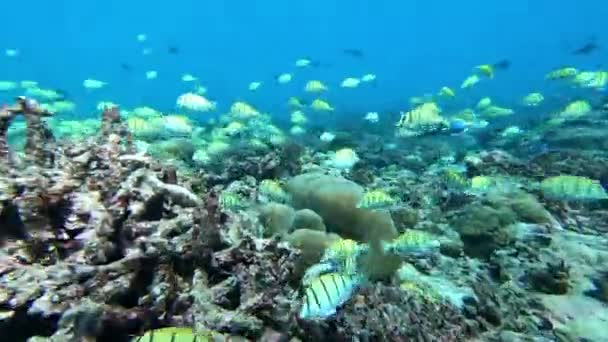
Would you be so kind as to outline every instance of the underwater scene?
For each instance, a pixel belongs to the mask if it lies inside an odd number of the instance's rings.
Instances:
[[[23,0],[3,3],[3,30],[0,36],[0,342],[20,342],[346,341],[607,342],[608,338],[608,5],[605,1],[398,1],[394,0],[123,1]]]

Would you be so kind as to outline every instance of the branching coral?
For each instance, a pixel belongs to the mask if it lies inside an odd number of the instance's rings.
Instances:
[[[296,253],[286,245],[278,243],[277,240],[257,240],[245,237],[238,245],[214,255],[214,267],[206,273],[201,271],[197,272],[193,289],[194,303],[193,308],[195,316],[199,319],[196,322],[197,329],[236,333],[250,337],[260,336],[266,325],[284,331],[289,327],[294,308],[291,299],[294,295],[294,290],[289,286],[288,282],[292,275]]]

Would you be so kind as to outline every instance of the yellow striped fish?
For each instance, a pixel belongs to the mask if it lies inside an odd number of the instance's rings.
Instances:
[[[442,179],[444,184],[449,191],[453,191],[458,192],[463,191],[469,188],[471,184],[470,180],[466,178],[463,174],[453,169],[445,169],[442,175]]]
[[[225,191],[220,194],[219,203],[222,209],[227,210],[238,210],[244,208],[244,201],[241,196],[233,192]]]
[[[290,196],[283,188],[279,182],[275,180],[265,179],[260,182],[258,189],[259,193],[267,198],[272,201],[280,203],[287,203],[291,200]]]
[[[336,264],[341,273],[350,274],[356,273],[357,269],[357,260],[362,251],[367,250],[367,245],[358,244],[356,241],[349,239],[341,239],[331,244],[326,250],[320,262],[331,262]]]
[[[422,125],[430,125],[437,124],[445,122],[444,121],[440,114],[440,109],[435,102],[428,102],[422,104],[408,112],[403,113],[396,125],[398,127],[402,127]]]
[[[307,269],[303,277],[302,282],[303,285],[308,285],[318,277],[323,274],[338,272],[345,275],[356,274],[358,270],[358,261],[361,254],[369,248],[366,244],[358,244],[356,241],[348,239],[341,239],[327,247],[319,263],[312,266]]]
[[[540,188],[545,197],[558,200],[595,200],[608,199],[608,194],[600,182],[586,177],[566,175],[561,175],[545,179],[540,184]]]
[[[398,203],[397,199],[394,198],[386,192],[382,190],[374,190],[366,192],[358,203],[356,208],[365,209],[386,209],[391,207]]]
[[[203,342],[212,341],[214,335],[210,333],[195,333],[192,328],[178,327],[168,327],[153,330],[146,332],[143,336],[135,337],[130,341],[135,342]]]
[[[440,242],[432,235],[423,231],[415,230],[408,230],[389,243],[385,243],[384,248],[387,253],[399,255],[408,255],[419,256],[432,253],[440,248]]]
[[[549,80],[556,80],[561,79],[574,78],[579,72],[580,71],[575,68],[571,67],[566,67],[562,68],[553,70],[547,74],[545,78]]]
[[[336,309],[351,298],[361,284],[363,278],[359,276],[349,275],[344,275],[337,273],[328,273],[320,276],[311,283],[305,290],[302,306],[298,316],[302,319],[322,319],[330,316],[336,313]]]

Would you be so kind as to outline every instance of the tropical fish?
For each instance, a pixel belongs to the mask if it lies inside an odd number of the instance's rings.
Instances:
[[[199,85],[194,88],[194,93],[198,95],[203,95],[207,93],[207,88]]]
[[[426,300],[434,302],[441,300],[442,296],[441,294],[434,285],[436,282],[431,278],[422,274],[412,265],[408,263],[404,263],[398,270],[398,278],[401,282],[400,289],[408,293],[408,294],[423,298]]]
[[[544,96],[540,93],[538,92],[534,92],[529,94],[523,98],[522,103],[526,106],[537,106],[544,100]]]
[[[608,199],[608,194],[600,182],[586,177],[566,175],[561,175],[544,179],[540,184],[540,189],[545,197],[558,200],[575,200],[595,200]]]
[[[323,274],[329,273],[356,274],[358,269],[358,259],[362,253],[368,250],[368,246],[365,244],[360,244],[353,240],[347,239],[341,239],[327,246],[319,263],[307,268],[301,284],[308,285],[316,278]]]
[[[93,79],[87,79],[83,81],[83,86],[88,89],[99,89],[105,87],[107,84],[107,82],[105,82]]]
[[[511,109],[492,105],[484,109],[481,113],[482,115],[486,117],[493,118],[507,116],[514,114],[514,110]]]
[[[288,73],[284,73],[276,77],[277,82],[281,84],[285,84],[290,82],[292,79],[292,74]]]
[[[330,161],[330,164],[339,169],[350,169],[359,161],[359,157],[357,155],[355,151],[349,148],[342,148],[344,149],[337,150],[334,154]]]
[[[604,71],[585,71],[581,72],[575,76],[572,81],[576,86],[583,88],[592,88],[601,90],[605,88],[608,81],[608,72]]]
[[[514,178],[503,176],[486,176],[481,175],[471,178],[470,188],[467,193],[475,195],[480,195],[492,192],[493,193],[511,193],[520,190],[520,186]]]
[[[365,193],[361,199],[357,204],[357,208],[364,209],[385,209],[393,207],[394,205],[398,203],[398,200],[389,195],[388,193],[382,190],[373,190]]]
[[[523,133],[523,130],[517,126],[508,126],[501,132],[500,136],[505,137],[515,136],[520,134]]]
[[[240,122],[233,121],[228,124],[223,130],[226,134],[227,135],[232,137],[237,136],[241,133],[245,131],[246,128],[245,125]]]
[[[161,118],[163,127],[165,133],[172,137],[179,136],[190,136],[194,129],[193,125],[191,121],[187,116],[181,115],[168,115]]]
[[[296,110],[291,113],[291,121],[293,124],[300,125],[304,124],[308,122],[308,120],[304,113],[300,110]]]
[[[288,106],[296,108],[300,108],[304,107],[304,105],[300,99],[296,97],[290,97],[287,102]]]
[[[317,93],[327,91],[328,89],[321,81],[317,80],[311,80],[306,83],[304,91],[305,90],[306,92]]]
[[[259,185],[258,190],[260,194],[265,196],[271,200],[275,202],[282,203],[288,203],[291,199],[289,194],[286,192],[278,181],[266,179],[261,181]]]
[[[372,82],[376,80],[376,75],[374,74],[365,74],[365,75],[361,77],[361,81],[364,82]]]
[[[545,77],[546,79],[551,80],[563,79],[572,78],[576,76],[579,72],[578,69],[571,67],[563,67],[565,68],[561,68],[550,71]]]
[[[186,73],[181,76],[181,80],[184,82],[193,82],[198,80],[197,78],[190,74]]]
[[[178,327],[168,327],[153,330],[146,332],[143,336],[134,337],[130,342],[205,342],[213,340],[213,333],[196,333],[192,328]]]
[[[423,231],[410,229],[398,236],[397,238],[390,242],[383,242],[384,249],[386,253],[389,253],[402,256],[422,256],[430,254],[438,250],[440,246],[440,242],[432,235]]]
[[[369,112],[365,114],[364,120],[369,122],[372,123],[377,123],[379,120],[379,114],[376,112]]]
[[[147,35],[145,34],[139,34],[136,36],[136,40],[139,42],[145,42],[147,39]]]
[[[471,189],[484,191],[489,189],[494,183],[491,177],[485,176],[476,176],[471,179],[471,186],[470,184]]]
[[[216,102],[210,101],[201,95],[189,92],[179,96],[176,102],[178,107],[194,111],[205,112],[215,110],[216,106]]]
[[[463,89],[469,88],[475,85],[480,81],[480,77],[476,74],[473,74],[468,77],[462,82],[461,87]]]
[[[241,118],[249,118],[256,117],[260,115],[259,111],[257,110],[252,106],[247,103],[240,101],[236,101],[238,102],[233,103],[230,108],[230,115],[232,115]]]
[[[131,134],[135,137],[143,140],[148,139],[157,138],[162,135],[162,124],[157,120],[151,120],[145,119],[138,117],[129,117],[127,120],[127,126]]]
[[[298,125],[295,125],[291,127],[289,132],[290,132],[291,135],[295,135],[298,136],[302,135],[306,133],[306,131],[303,127]]]
[[[454,135],[460,134],[468,131],[469,128],[473,126],[474,125],[470,122],[466,121],[462,119],[456,118],[449,119],[447,132]]]
[[[447,189],[451,191],[464,191],[470,187],[470,180],[457,171],[452,168],[448,168],[443,172],[442,176],[443,182]]]
[[[156,79],[158,75],[157,71],[151,70],[150,71],[146,71],[145,75],[146,79],[151,80]]]
[[[560,117],[566,119],[575,119],[585,115],[589,113],[592,109],[591,105],[587,101],[583,100],[578,100],[568,104],[558,115]]]
[[[572,51],[573,56],[574,55],[588,55],[594,52],[599,49],[599,45],[597,45],[593,40],[586,43],[580,47]]]
[[[323,132],[319,137],[320,140],[324,142],[330,142],[334,140],[336,136],[333,133],[329,132]]]
[[[5,49],[5,56],[13,58],[19,56],[20,53],[18,49],[12,49],[8,48],[10,49]]]
[[[344,88],[356,88],[360,84],[361,80],[356,78],[350,77],[343,80],[340,86]]]
[[[479,110],[483,110],[491,106],[492,105],[492,101],[489,97],[485,97],[481,99],[480,99],[476,106],[477,109]]]
[[[334,111],[334,108],[327,102],[323,100],[319,99],[315,99],[311,104],[311,108],[316,111]]]
[[[294,65],[299,68],[304,68],[310,66],[316,67],[320,65],[321,64],[317,61],[313,61],[308,58],[302,58],[295,61]]]
[[[345,275],[337,273],[328,273],[320,276],[314,280],[305,288],[304,293],[302,306],[299,314],[299,318],[308,320],[313,319],[324,319],[336,313],[337,308],[349,300],[357,290],[363,281],[362,277],[355,275]]]
[[[435,102],[428,102],[422,104],[408,112],[402,113],[400,119],[395,126],[399,127],[403,127],[422,126],[440,124],[446,121],[440,116],[440,109]]]
[[[220,194],[219,203],[222,209],[227,210],[238,210],[244,208],[244,202],[243,198],[239,195],[233,192],[228,191],[224,191]]]
[[[254,91],[258,89],[262,84],[262,82],[256,81],[249,83],[248,89],[251,91]]]
[[[442,97],[451,98],[455,97],[455,92],[450,88],[446,86],[443,86],[438,93],[438,95]]]
[[[474,68],[481,73],[483,75],[487,77],[492,78],[494,77],[494,69],[492,65],[488,64],[482,64],[484,65],[479,65]]]
[[[475,69],[483,75],[490,78],[493,78],[495,70],[502,69],[508,69],[512,63],[508,60],[502,60],[498,62],[493,64],[484,64],[476,66]]]
[[[341,239],[336,241],[329,245],[325,251],[321,261],[333,260],[338,259],[344,259],[356,254],[359,248],[359,243],[351,239]]]

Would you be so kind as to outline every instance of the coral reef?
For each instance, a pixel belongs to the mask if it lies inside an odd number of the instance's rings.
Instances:
[[[266,125],[264,134],[255,135],[257,111],[242,103],[209,141],[184,116],[163,116],[143,107],[124,122],[122,112],[115,106],[105,107],[98,122],[85,124],[97,128],[98,134],[67,134],[72,124],[52,122],[67,139],[53,139],[43,122],[48,114],[28,98],[20,98],[15,105],[0,110],[0,336],[12,341],[57,341],[106,340],[123,341],[161,327],[187,327],[225,339],[266,341],[311,340],[410,341],[601,340],[597,332],[608,317],[606,262],[608,255],[606,203],[565,203],[542,195],[537,184],[545,177],[565,173],[598,179],[605,173],[605,155],[599,152],[546,151],[527,160],[516,157],[514,145],[489,137],[492,149],[473,153],[452,146],[452,137],[438,143],[429,136],[392,148],[380,137],[341,133],[333,143],[317,144],[317,150],[287,141],[278,128]],[[306,292],[307,277],[339,271],[361,280],[356,292],[322,319],[306,319],[299,315]],[[24,158],[8,150],[7,131],[16,116],[24,115]],[[347,148],[361,158],[351,169],[325,163],[337,148]],[[377,191],[392,199],[390,207],[359,206],[364,195]],[[447,183],[444,170],[458,167],[469,188],[454,188]],[[248,117],[247,134],[238,136],[245,125],[233,117]],[[440,253],[405,253],[425,246]],[[410,112],[406,127],[412,128],[415,112]],[[307,139],[304,131],[296,139]],[[147,136],[145,143],[135,138]]]
[[[79,145],[57,147],[53,168],[32,169],[15,177],[3,179],[2,189],[18,189],[17,193],[3,190],[2,221],[3,233],[10,233],[3,248],[0,278],[2,318],[0,325],[1,334],[19,340],[35,335],[48,336],[55,341],[78,340],[84,336],[107,338],[125,337],[159,325],[193,325],[195,320],[201,329],[242,335],[252,338],[260,337],[269,326],[284,332],[288,330],[294,288],[289,286],[298,253],[285,243],[248,237],[247,226],[243,227],[238,241],[226,240],[230,228],[248,222],[238,216],[223,218],[212,193],[202,198],[178,183],[175,169],[160,167],[146,155],[131,154],[128,134],[113,107],[102,114],[102,135]],[[8,231],[9,224],[20,223],[16,233]],[[16,329],[16,327],[34,325],[33,329]]]
[[[421,341],[464,341],[474,333],[464,317],[458,310],[446,303],[437,303],[416,298],[395,287],[380,284],[363,291],[342,310],[333,321],[318,323],[302,323],[302,329],[306,332],[304,341],[328,340],[341,341],[361,340],[394,341],[416,340]]]

